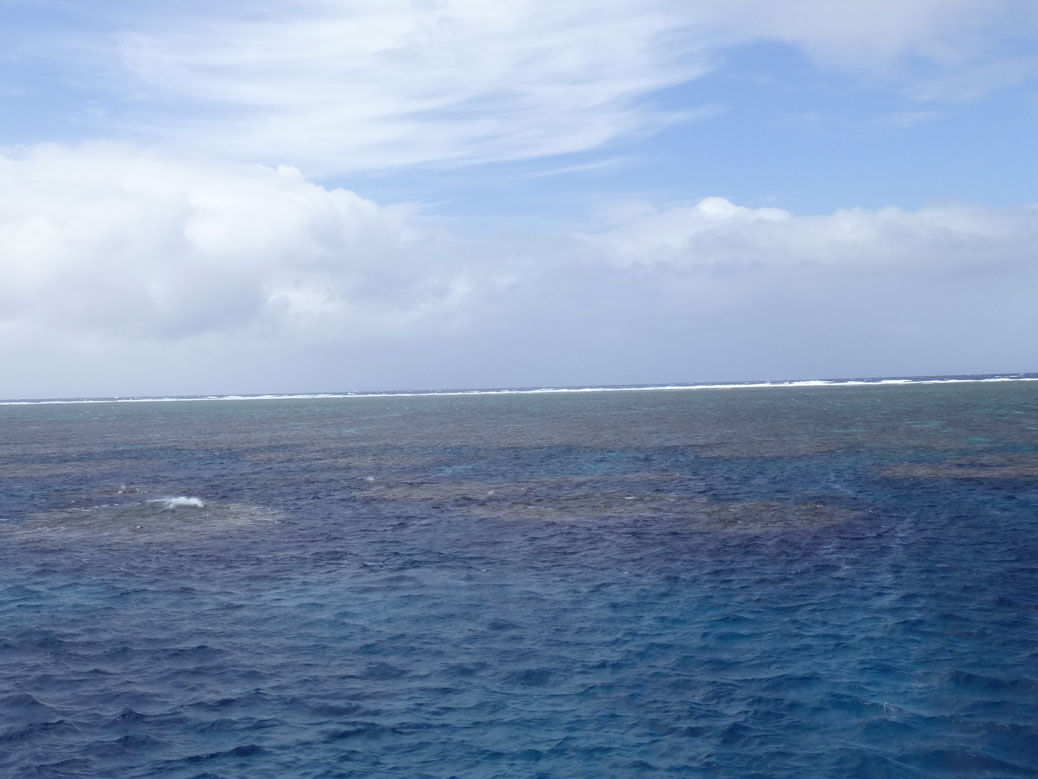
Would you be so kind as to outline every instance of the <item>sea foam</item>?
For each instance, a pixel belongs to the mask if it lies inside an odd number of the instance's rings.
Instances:
[[[168,497],[149,500],[148,503],[161,505],[163,509],[173,511],[179,508],[187,507],[196,508],[204,508],[205,504],[199,497],[179,496],[176,497]]]
[[[441,396],[490,395],[523,395],[581,393],[755,389],[923,385],[1004,382],[1038,382],[1038,374],[1028,373],[1011,374],[990,374],[963,376],[938,376],[838,379],[823,379],[772,381],[752,381],[728,383],[686,383],[635,385],[580,386],[556,386],[511,388],[323,393],[284,394],[177,396],[0,400],[0,406],[19,406],[89,404],[223,401],[304,400]]]

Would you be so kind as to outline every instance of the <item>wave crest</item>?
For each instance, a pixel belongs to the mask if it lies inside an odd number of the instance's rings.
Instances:
[[[150,499],[147,503],[160,505],[164,510],[173,511],[179,508],[187,507],[196,508],[204,508],[206,505],[203,500],[197,497],[183,496]]]

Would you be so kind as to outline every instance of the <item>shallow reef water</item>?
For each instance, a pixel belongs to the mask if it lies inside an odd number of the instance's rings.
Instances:
[[[0,775],[13,777],[856,777],[1038,777],[1038,382],[920,385],[344,398],[0,406]]]

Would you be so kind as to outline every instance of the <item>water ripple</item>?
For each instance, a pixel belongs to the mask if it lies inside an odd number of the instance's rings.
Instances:
[[[147,405],[4,407],[8,446],[0,455],[0,775],[53,777],[626,776],[781,777],[1010,777],[1038,775],[1038,490],[1031,470],[1038,443],[1018,412],[1038,413],[1038,385],[801,389],[793,395],[624,393],[584,396],[400,398]]]

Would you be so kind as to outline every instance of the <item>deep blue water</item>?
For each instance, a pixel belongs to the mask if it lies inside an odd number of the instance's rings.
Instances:
[[[1038,776],[1038,382],[481,396],[395,397],[0,407],[0,775],[15,777],[625,777],[1005,777]]]

